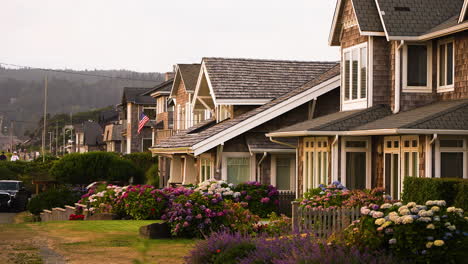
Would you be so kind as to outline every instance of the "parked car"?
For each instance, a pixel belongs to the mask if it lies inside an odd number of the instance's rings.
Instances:
[[[11,180],[0,180],[0,208],[4,208],[9,210],[18,211],[25,211],[26,207],[30,194],[24,187],[23,182],[19,181]]]

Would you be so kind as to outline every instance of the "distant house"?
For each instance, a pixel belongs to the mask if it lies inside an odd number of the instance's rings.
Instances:
[[[80,153],[84,153],[92,151],[97,151],[104,150],[105,146],[103,139],[103,131],[101,127],[97,122],[91,121],[86,121],[81,124],[74,126],[75,138],[75,145],[74,152]]]
[[[299,123],[267,134],[277,140],[298,139],[298,167],[297,190],[300,195],[309,189],[338,180],[351,189],[385,187],[387,193],[396,198],[400,198],[405,177],[447,178],[468,178],[468,29],[467,13],[468,0],[428,0],[424,1],[402,0],[338,0],[332,24],[329,40],[329,45],[341,47],[341,81],[340,112]]]
[[[106,149],[104,149],[108,152],[113,152],[122,153],[122,140],[123,142],[122,131],[123,125],[118,122],[114,122],[105,126],[103,138],[104,143],[106,144]]]
[[[282,142],[273,142],[264,136],[267,132],[317,116],[339,111],[339,65],[334,62],[306,62],[244,59],[204,58],[201,64],[195,89],[188,104],[192,114],[203,113],[201,120],[192,119],[193,123],[185,122],[190,128],[180,125],[183,130],[153,146],[151,150],[154,154],[169,157],[171,166],[168,184],[195,184],[208,179],[222,179],[234,183],[252,180],[273,184],[286,191],[294,191],[296,173],[295,166],[296,161],[295,140]]]

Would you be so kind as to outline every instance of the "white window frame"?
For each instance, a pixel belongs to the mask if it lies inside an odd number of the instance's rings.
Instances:
[[[397,171],[398,175],[398,184],[399,182],[398,189],[398,197],[394,197],[392,198],[398,199],[403,189],[403,185],[402,183],[403,181],[401,175],[402,168],[401,163],[402,165],[401,158],[402,160],[401,153],[401,146],[400,137],[396,136],[390,136],[388,137],[384,137],[384,144],[383,167],[384,176],[383,174],[384,189],[388,184],[390,184],[390,193],[387,194],[389,195],[393,195],[391,194],[392,190],[393,185],[394,187],[393,177],[389,176],[391,177],[391,182],[387,184],[386,179],[386,174],[385,176],[386,168],[386,154],[398,154],[398,167]],[[387,142],[391,141],[391,145],[392,146],[388,147]],[[394,142],[398,142],[398,147],[395,147]],[[391,169],[393,175],[393,166]],[[393,163],[393,158],[392,161]]]
[[[295,165],[295,156],[293,155],[272,155],[271,158],[271,185],[272,185],[276,187],[277,183],[277,158],[289,158],[290,160],[290,189],[286,190],[282,189],[277,189],[280,191],[294,191],[295,189],[295,181],[296,177],[295,172],[296,174]]]
[[[400,143],[401,153],[400,160],[401,158],[401,170],[400,178],[402,178],[402,181],[405,179],[401,175],[405,176],[404,175],[404,165],[406,160],[405,159],[405,153],[410,153],[409,158],[409,172],[413,171],[413,160],[412,153],[417,153],[417,157],[418,161],[417,160],[418,167],[416,170],[416,175],[412,176],[413,177],[419,177],[420,172],[419,171],[420,158],[419,156],[420,152],[419,147],[420,145],[419,140],[419,136],[415,135],[411,136],[402,136],[401,139]],[[405,147],[404,142],[409,140],[410,141],[410,145],[409,147]],[[415,147],[412,146],[413,140],[417,140],[417,146]],[[402,186],[403,186],[403,182],[402,182]]]
[[[366,152],[366,188],[369,189],[371,188],[371,171],[372,167],[371,160],[372,159],[371,154],[371,148],[372,150],[371,141],[371,137],[343,137],[341,140],[342,151],[341,152],[341,183],[347,187],[346,182],[346,152]],[[366,141],[366,148],[346,147],[345,143],[349,141]]]
[[[256,166],[255,155],[252,155],[248,152],[223,152],[222,155],[222,174],[221,176],[222,180],[227,181],[227,159],[230,158],[234,158],[249,157],[250,159],[249,168],[250,166],[250,181],[254,181],[256,177]]]
[[[438,42],[437,47],[437,91],[438,93],[449,92],[454,91],[455,75],[455,42],[453,38],[449,38],[449,39],[442,40]],[[453,66],[452,73],[452,84],[448,85],[440,86],[440,74],[442,69],[440,69],[440,46],[445,45],[446,47],[448,43],[452,43],[453,50],[452,59],[452,68]],[[445,83],[447,83],[447,49],[445,46],[445,57],[444,55],[445,61],[445,70],[444,68],[445,74]]]
[[[402,74],[403,92],[410,93],[432,93],[432,42],[425,42],[423,43],[408,43],[403,46],[403,54],[402,52],[403,57]],[[426,46],[427,50],[427,67],[426,72],[427,76],[426,78],[427,82],[426,86],[410,86],[407,84],[408,80],[408,48],[409,44],[410,46],[415,45]]]
[[[193,115],[191,111],[191,105],[188,101],[185,105],[185,129],[192,127],[193,123]]]
[[[444,152],[462,152],[463,154],[464,165],[463,168],[463,179],[468,179],[468,138],[463,136],[443,136],[439,138],[438,138],[435,143],[435,177],[440,179],[441,175],[441,153]],[[455,148],[441,147],[440,144],[440,140],[463,140],[463,147],[459,148]]]
[[[200,157],[199,179],[199,182],[203,182],[204,181],[214,179],[214,163],[211,157],[211,155],[207,154],[202,154]],[[203,165],[205,162],[205,169],[207,165],[209,165],[210,177],[206,179],[203,179],[202,174],[203,176]],[[205,174],[206,176],[206,173]]]
[[[342,50],[342,83],[341,94],[342,110],[350,110],[366,108],[367,106],[369,95],[369,90],[371,89],[369,86],[369,70],[370,62],[368,42],[365,42]],[[350,88],[349,91],[349,98],[347,101],[345,98],[345,54],[350,52],[351,60],[352,61],[352,56],[353,50],[358,50],[358,79],[357,83],[358,85],[358,89],[357,93],[358,97],[357,99],[352,99],[352,85],[353,81],[352,70],[352,63],[350,65],[350,72],[346,74],[350,74],[349,83]],[[367,89],[365,98],[361,98],[361,75],[360,71],[361,67],[361,49],[366,47],[367,55],[367,60],[366,83]]]
[[[330,164],[331,160],[330,149],[330,145],[327,137],[307,137],[303,139],[303,188],[306,193],[309,189],[317,188],[321,184],[327,185],[330,175]],[[326,161],[322,158],[321,171],[319,171],[318,167],[318,154],[319,152],[326,155],[327,158]],[[312,161],[310,155],[313,154]],[[322,144],[319,148],[318,143]],[[310,164],[312,164],[312,171]],[[325,179],[325,182],[322,181]]]

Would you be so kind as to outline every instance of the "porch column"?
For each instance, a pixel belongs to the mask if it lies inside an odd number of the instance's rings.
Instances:
[[[170,177],[168,182],[169,184],[174,183],[182,183],[183,179],[182,178],[182,169],[183,163],[180,156],[174,155],[171,161]]]

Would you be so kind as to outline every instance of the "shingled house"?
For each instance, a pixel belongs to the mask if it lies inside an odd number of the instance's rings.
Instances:
[[[296,173],[295,169],[296,157],[296,140],[285,140],[285,142],[272,142],[264,135],[269,131],[315,117],[339,111],[339,65],[335,62],[310,62],[214,58],[203,58],[193,96],[190,102],[193,112],[209,111],[212,117],[182,131],[152,147],[151,151],[155,154],[168,157],[171,161],[169,184],[195,184],[208,179],[222,179],[232,183],[254,180],[278,186],[282,190],[294,190]]]
[[[156,121],[156,102],[153,97],[146,93],[153,89],[151,88],[129,87],[125,87],[123,91],[122,101],[121,105],[122,109],[122,125],[123,123],[122,135],[124,139],[122,148],[124,153],[128,153],[148,151],[148,148],[152,146],[153,141],[151,123]],[[150,118],[151,122],[148,122],[142,130],[140,134],[137,133],[140,116],[142,112]]]
[[[74,152],[79,153],[84,153],[94,151],[101,151],[105,149],[105,144],[103,141],[103,131],[101,126],[97,122],[91,121],[86,121],[81,124],[74,126],[75,138],[76,139]]]
[[[106,148],[105,148],[107,152],[111,152],[122,153],[123,149],[122,148],[123,141],[122,132],[123,125],[118,121],[114,121],[106,125],[104,129],[103,140],[106,145]]]
[[[468,23],[465,18],[468,1],[458,0],[337,0],[328,44],[341,47],[341,81],[340,112],[303,122],[266,135],[280,140],[297,139],[299,156],[297,190],[299,194],[322,183],[339,180],[351,189],[383,186],[394,198],[400,198],[404,177],[449,177],[468,178]]]

